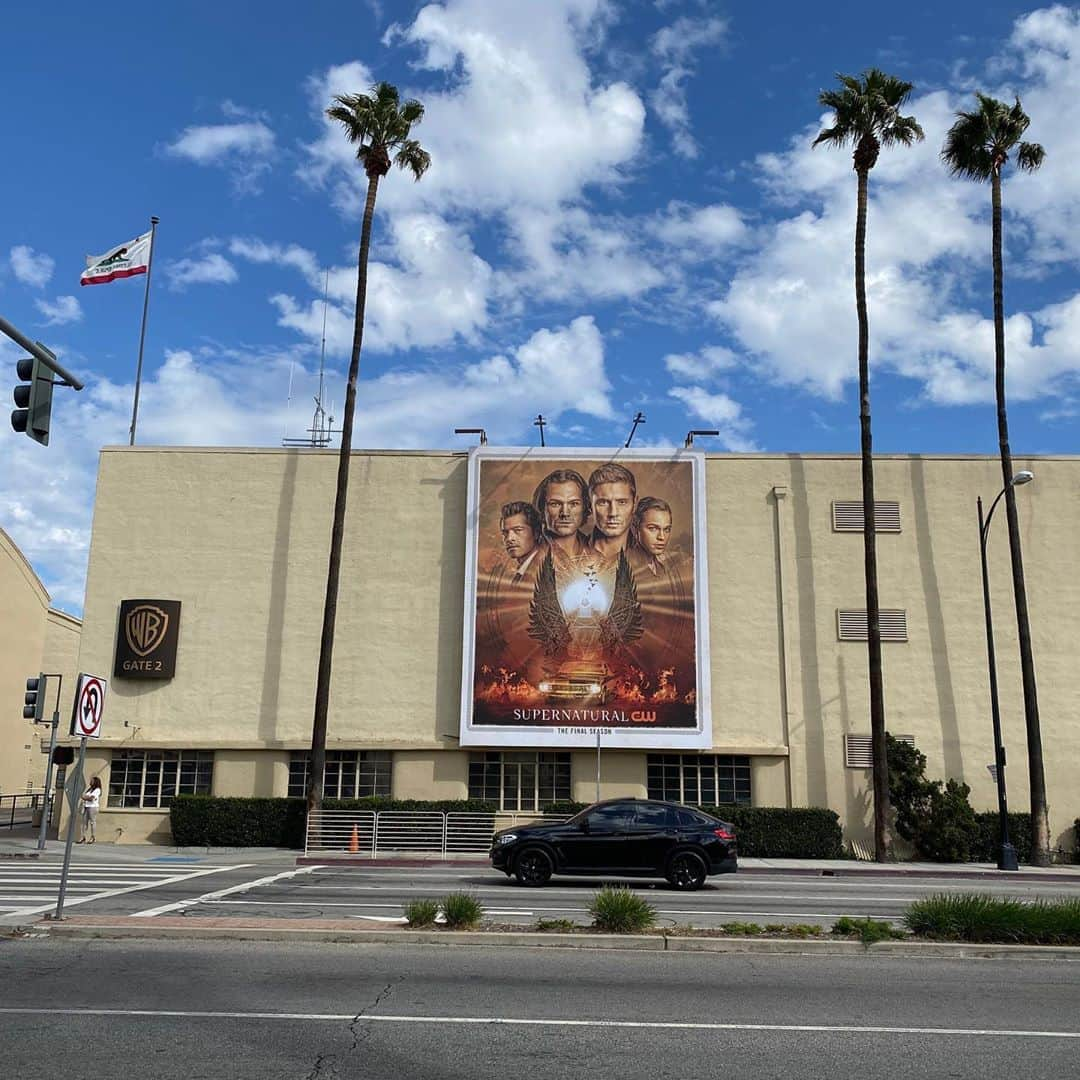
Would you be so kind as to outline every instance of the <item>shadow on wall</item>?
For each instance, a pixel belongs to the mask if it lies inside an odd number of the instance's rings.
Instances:
[[[276,738],[282,679],[282,656],[287,597],[291,531],[299,451],[287,452],[280,492],[272,559],[267,569],[270,576],[270,592],[265,633],[264,667],[257,728],[259,738],[264,744]],[[258,755],[259,763],[256,768],[256,791],[271,791],[272,787],[260,785],[264,778],[261,773],[262,755]]]
[[[820,658],[818,641],[816,592],[811,522],[804,463],[796,455],[790,455],[792,507],[796,585],[796,615],[799,637],[798,661],[802,691],[801,720],[805,750],[806,798],[808,806],[830,806],[827,783],[823,707],[820,690]],[[794,740],[797,732],[792,731],[789,736]]]
[[[436,485],[443,505],[442,541],[439,567],[438,648],[436,675],[436,698],[433,711],[433,737],[453,748],[457,747],[457,734],[460,728],[460,712],[464,615],[465,551],[467,505],[467,458],[456,459],[446,480],[422,480],[422,485]]]
[[[912,511],[922,587],[927,614],[927,626],[933,669],[933,679],[937,700],[937,710],[940,723],[945,776],[959,778],[964,776],[964,768],[945,621],[934,551],[933,532],[930,526],[926,497],[925,464],[920,458],[911,461]],[[977,518],[972,513],[973,547],[977,531]],[[973,574],[978,572],[978,549],[975,545]]]

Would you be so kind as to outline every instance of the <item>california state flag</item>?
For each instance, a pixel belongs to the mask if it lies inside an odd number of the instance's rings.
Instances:
[[[150,255],[152,233],[148,232],[124,244],[118,246],[101,256],[86,256],[87,268],[80,277],[80,285],[91,285],[107,283],[117,279],[147,273]]]

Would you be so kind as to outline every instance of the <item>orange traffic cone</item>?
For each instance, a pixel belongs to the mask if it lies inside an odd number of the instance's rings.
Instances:
[[[358,826],[354,824],[348,848],[350,853],[359,853],[359,841]]]

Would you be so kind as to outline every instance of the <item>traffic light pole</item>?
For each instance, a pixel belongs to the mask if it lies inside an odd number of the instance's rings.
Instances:
[[[62,367],[52,353],[37,343],[30,340],[0,315],[0,331],[29,353],[63,380],[62,385],[70,387],[78,391],[84,388],[83,382]]]
[[[55,675],[58,681],[56,701],[51,723],[51,732],[45,785],[44,800],[37,847],[39,851],[45,850],[48,824],[51,817],[52,797],[53,758],[56,745],[58,728],[60,717],[59,707],[62,684],[62,675]],[[54,677],[47,674],[46,678]]]

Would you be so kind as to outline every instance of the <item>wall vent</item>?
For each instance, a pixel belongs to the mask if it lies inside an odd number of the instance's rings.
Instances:
[[[866,609],[837,609],[837,617],[838,639],[842,641],[867,641],[869,636]],[[906,618],[906,611],[902,609],[879,609],[881,640],[892,642],[906,642],[908,638]]]
[[[832,513],[833,531],[840,532],[862,533],[864,528],[863,500],[848,500],[832,502]],[[901,533],[900,506],[898,501],[875,500],[875,533]]]
[[[851,768],[872,769],[872,736],[868,734],[846,734],[844,738],[844,752],[845,766]],[[912,746],[916,745],[914,737],[909,735],[896,735],[894,739]]]

